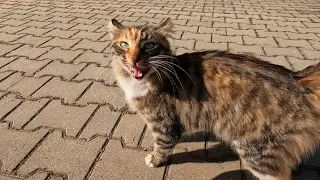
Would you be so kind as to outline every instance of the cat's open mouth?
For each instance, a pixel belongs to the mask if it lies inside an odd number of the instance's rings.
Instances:
[[[130,69],[132,77],[139,80],[143,78],[146,73],[147,73],[148,69],[144,68],[140,68],[136,66],[132,66]]]

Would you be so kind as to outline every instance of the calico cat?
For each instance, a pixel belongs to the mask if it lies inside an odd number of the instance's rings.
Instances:
[[[144,26],[128,27],[124,26],[113,18],[109,25],[114,57],[112,65],[118,84],[123,90],[129,106],[140,114],[152,132],[155,141],[154,151],[145,158],[146,164],[151,167],[156,167],[168,160],[168,156],[178,141],[183,132],[201,129],[214,134],[235,149],[247,169],[260,179],[288,180],[291,176],[291,170],[306,156],[312,153],[320,145],[320,65],[313,66],[299,72],[294,72],[283,67],[266,62],[249,55],[241,54],[233,54],[226,51],[208,51],[182,54],[178,56],[173,55],[167,37],[171,30],[172,25],[169,18],[157,26]]]

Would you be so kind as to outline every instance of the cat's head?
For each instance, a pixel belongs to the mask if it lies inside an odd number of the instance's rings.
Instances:
[[[170,45],[167,39],[167,35],[171,32],[171,28],[172,26],[170,18],[169,18],[156,26],[134,26],[128,27],[121,24],[121,23],[114,19],[113,18],[109,24],[109,31],[111,35],[112,41],[112,49],[115,56],[113,64],[114,68],[121,69],[124,75],[130,76],[135,79],[140,80],[146,77],[154,76],[155,71],[153,67],[151,67],[156,65],[151,61],[157,58],[165,59],[165,55],[173,55],[170,49]]]

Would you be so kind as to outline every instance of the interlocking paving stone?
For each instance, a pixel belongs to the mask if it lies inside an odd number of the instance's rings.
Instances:
[[[141,116],[137,115],[133,115],[125,114],[122,118],[115,131],[114,136],[119,138],[122,137],[125,142],[125,145],[130,146],[137,146],[139,141],[142,134],[142,132],[145,126],[145,123]],[[133,126],[129,125],[131,124],[136,124]]]
[[[93,62],[91,63],[96,63],[102,66],[107,66],[109,65],[111,61],[111,57],[106,56],[104,53],[98,53],[94,52],[91,50],[87,50],[80,56],[75,60],[75,63],[80,63],[84,62],[88,63]]]
[[[241,45],[234,43],[229,43],[229,47],[232,52],[241,53],[252,53],[256,55],[264,55],[264,50],[263,52],[262,46],[258,45],[250,45],[252,46],[245,45]]]
[[[85,68],[79,75],[74,78],[74,80],[84,80],[86,79],[99,81],[103,81],[105,84],[112,85],[116,82],[115,76],[111,68],[100,67],[96,67],[98,66],[94,64],[91,64]]]
[[[66,50],[60,48],[60,47],[56,47],[50,50],[46,53],[44,54],[40,57],[38,59],[42,60],[46,59],[57,60],[61,60],[66,63],[70,63],[72,61],[81,54],[83,53],[83,50]]]
[[[3,80],[0,81],[0,90],[3,91],[7,90],[10,87],[22,79],[23,77],[21,72],[16,72],[18,73],[15,73],[11,75]]]
[[[115,112],[111,111],[109,106],[101,106],[97,111],[90,121],[87,125],[83,132],[81,133],[80,138],[89,138],[95,135],[109,135],[117,122],[120,115],[120,112]]]
[[[50,47],[42,47],[44,48],[37,47],[33,47],[30,45],[24,45],[13,51],[6,55],[9,56],[14,56],[12,55],[19,56],[24,56],[29,58],[30,59],[35,59],[40,56],[52,48]]]
[[[2,67],[8,64],[18,58],[16,57],[0,57],[0,67]],[[0,70],[1,72],[1,68]]]
[[[122,148],[120,141],[110,140],[110,142],[108,143],[106,151],[102,154],[101,158],[97,164],[90,177],[89,178],[90,180],[103,179],[111,179],[115,180],[128,179],[162,179],[164,172],[164,167],[155,168],[151,168],[146,165],[144,159],[147,154],[146,152],[141,151]],[[120,171],[122,173],[116,173]],[[112,156],[109,155],[112,154]]]
[[[309,66],[314,65],[320,62],[320,60],[303,60],[298,58],[292,57],[288,57],[289,62],[291,62],[292,63],[295,70],[301,70]]]
[[[14,85],[7,89],[7,91],[12,92],[18,93],[23,97],[28,97],[44,84],[52,77],[33,78],[35,77],[23,77],[20,81],[14,84]]]
[[[35,151],[32,156],[28,158],[26,162],[19,168],[18,173],[25,174],[29,173],[38,168],[45,168],[49,171],[58,172],[64,174],[68,174],[68,179],[75,180],[84,179],[88,170],[93,162],[98,153],[106,138],[99,137],[94,139],[90,141],[83,141],[67,139],[63,138],[61,132],[55,131],[47,137],[47,138]]]
[[[17,34],[28,34],[36,36],[40,36],[52,30],[52,28],[46,28],[30,27],[23,27],[25,28],[21,31],[17,32]]]
[[[89,105],[85,107],[81,107],[69,106],[62,105],[60,100],[53,100],[53,101],[49,103],[49,105],[44,108],[32,121],[25,126],[25,129],[33,129],[42,126],[44,126],[52,128],[58,128],[66,131],[66,135],[69,136],[75,137],[87,121],[97,106],[98,105]]]
[[[0,175],[0,179],[3,180],[22,180],[20,179],[29,180],[46,180],[46,179],[48,175],[47,173],[39,172],[34,174],[33,174],[29,177],[26,178],[18,176],[9,175],[3,174],[5,175]]]
[[[285,56],[276,56],[272,57],[264,56],[257,56],[263,60],[270,62],[274,64],[280,65],[285,67],[289,69],[293,69],[292,68],[289,63],[287,59],[286,60]]]
[[[90,83],[89,81],[85,81],[80,83],[71,82],[63,81],[60,78],[56,77],[52,79],[31,96],[34,98],[40,98],[47,97],[60,98],[64,99],[65,104],[66,103],[73,103],[88,86]]]
[[[50,100],[46,99],[40,99],[42,100],[34,101],[25,101],[18,107],[5,118],[4,121],[12,123],[12,127],[20,129],[22,128],[24,124],[26,124],[42,107]]]
[[[119,109],[123,108],[125,106],[125,102],[122,91],[119,87],[115,87],[105,86],[103,83],[99,82],[94,82],[93,84],[88,90],[80,99],[78,103],[83,104],[94,103],[101,104],[105,104],[107,103],[113,106],[114,108]]]
[[[82,49],[93,50],[95,52],[101,52],[111,43],[109,42],[95,42],[85,39],[82,40],[73,47],[72,49]]]
[[[52,38],[48,37],[39,37],[31,35],[27,35],[23,37],[19,39],[18,39],[12,43],[24,44],[28,44],[33,46],[36,47],[44,43],[45,42],[46,42],[50,39]]]
[[[19,47],[20,46],[22,45],[17,44],[13,45],[9,44],[4,44],[0,43],[0,56],[4,55]]]
[[[70,64],[62,63],[59,61],[54,61],[40,71],[36,73],[35,77],[40,77],[45,75],[54,76],[59,76],[66,80],[69,80],[76,76],[85,66],[85,64],[80,64],[76,65]]]
[[[42,47],[50,46],[55,47],[59,47],[63,49],[69,49],[81,40],[79,39],[63,39],[59,37],[56,37],[54,38],[42,45]]]
[[[64,38],[68,38],[72,36],[78,32],[77,30],[72,30],[74,31],[68,30],[55,29],[45,34],[45,36],[57,37]]]
[[[31,75],[35,73],[37,71],[44,66],[49,63],[49,60],[39,61],[34,60],[30,60],[24,57],[20,57],[22,58],[17,59],[9,64],[0,69],[1,72],[6,71],[16,71],[25,72],[27,76],[28,75]]]
[[[18,99],[17,99],[13,96],[15,95],[9,95],[2,97],[0,100],[0,104],[2,108],[1,107],[0,114],[0,119],[12,110],[20,103],[23,101]]]
[[[0,141],[1,146],[0,147],[0,162],[2,162],[1,170],[8,171],[12,171],[19,163],[45,135],[48,131],[43,129],[33,132],[24,132],[20,131],[18,134],[16,130],[11,130],[7,129],[7,124],[5,123],[0,123],[0,129],[2,136],[7,138],[1,138]]]

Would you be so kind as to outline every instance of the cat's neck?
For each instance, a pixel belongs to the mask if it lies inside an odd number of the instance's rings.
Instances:
[[[151,84],[148,82],[144,80],[137,80],[131,77],[127,77],[119,76],[117,77],[117,81],[119,85],[125,93],[126,99],[129,103],[133,98],[143,97],[147,95],[151,89]]]

